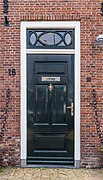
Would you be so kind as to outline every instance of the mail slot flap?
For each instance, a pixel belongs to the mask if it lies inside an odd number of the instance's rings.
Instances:
[[[63,84],[67,83],[67,77],[65,76],[56,76],[58,77],[54,76],[42,76],[38,75],[34,77],[34,83],[37,84],[35,83],[44,84],[52,83],[55,84]]]
[[[56,82],[54,81],[60,82],[60,77],[41,77],[41,81],[47,81]]]

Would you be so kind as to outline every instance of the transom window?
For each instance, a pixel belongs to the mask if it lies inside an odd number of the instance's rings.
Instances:
[[[61,48],[68,49],[73,49],[75,48],[74,45],[75,44],[74,39],[75,39],[74,37],[75,31],[74,29],[64,30],[46,30],[40,29],[42,30],[31,29],[27,29],[27,48],[29,49],[40,48],[44,48],[42,49],[47,48],[45,49],[52,48],[59,48],[57,49]]]

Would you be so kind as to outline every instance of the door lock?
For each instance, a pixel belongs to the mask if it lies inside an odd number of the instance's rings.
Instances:
[[[67,109],[71,109],[71,116],[75,115],[74,114],[74,103],[71,103],[71,106],[67,106]]]

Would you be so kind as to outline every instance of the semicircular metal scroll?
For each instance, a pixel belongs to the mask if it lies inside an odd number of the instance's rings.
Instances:
[[[95,123],[97,131],[97,136],[98,134],[99,140],[100,141],[102,148],[102,152],[103,150],[103,136],[102,131],[100,127],[99,118],[98,114],[97,101],[97,93],[95,89],[92,90],[93,99],[94,113]]]
[[[0,130],[0,141],[1,141],[4,135],[5,127],[8,116],[9,108],[10,97],[11,91],[12,90],[8,89],[6,91],[5,104],[4,111],[3,115],[0,116],[0,118],[2,122],[2,126]]]

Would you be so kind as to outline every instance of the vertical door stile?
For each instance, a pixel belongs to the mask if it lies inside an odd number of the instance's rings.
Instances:
[[[36,85],[35,88],[34,88],[36,92],[35,93],[35,111],[34,109],[35,113],[35,122],[34,123],[38,121],[38,113],[37,115],[38,109],[38,89]]]
[[[45,112],[46,116],[45,116],[47,119],[48,122],[48,87],[46,85],[46,97],[45,108]]]

